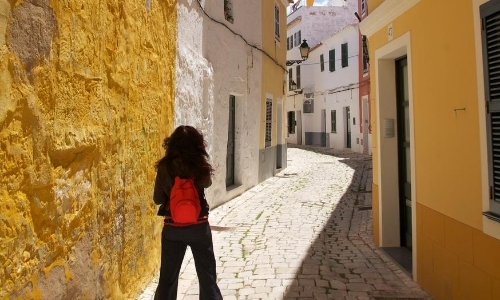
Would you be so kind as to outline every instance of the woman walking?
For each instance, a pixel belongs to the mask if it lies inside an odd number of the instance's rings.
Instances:
[[[155,295],[155,300],[175,300],[177,296],[178,281],[181,266],[188,244],[191,249],[199,282],[199,300],[218,299],[223,299],[216,281],[216,263],[213,248],[212,234],[208,220],[209,208],[205,195],[204,189],[209,187],[212,182],[211,178],[213,169],[209,162],[209,156],[206,150],[206,145],[202,134],[192,126],[178,126],[169,137],[165,138],[163,146],[166,151],[166,155],[156,163],[157,172],[153,197],[155,204],[161,205],[157,215],[165,216],[165,223],[162,232],[162,241],[161,262],[159,282]],[[172,218],[172,213],[170,207],[170,194],[177,177],[184,179],[193,179],[199,199],[201,208],[197,221],[189,225],[176,223]]]

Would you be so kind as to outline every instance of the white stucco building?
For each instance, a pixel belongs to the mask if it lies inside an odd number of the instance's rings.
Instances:
[[[358,8],[358,3],[344,3],[345,6],[335,7],[302,7],[288,16],[288,27],[289,37],[305,39],[311,48],[308,59],[301,63],[290,66],[288,70],[287,114],[288,124],[288,143],[293,144],[319,145],[325,147],[341,149],[347,148],[360,153],[365,152],[369,142],[369,138],[364,137],[360,129],[360,123],[368,120],[368,109],[362,111],[363,107],[359,97],[359,60],[360,38],[357,19],[354,14]],[[289,47],[287,59],[292,60],[298,59],[299,52],[295,41],[289,42],[293,45]]]
[[[267,35],[262,33],[269,31],[269,36],[274,40],[276,25],[285,35],[286,19],[285,13],[289,0],[277,0],[272,3],[265,1],[215,1],[179,0],[178,5],[176,86],[175,103],[175,126],[183,124],[192,125],[203,131],[215,172],[212,185],[207,191],[207,198],[212,208],[233,198],[258,183],[264,177],[260,175],[259,144],[264,144],[261,125],[259,121],[262,117],[262,95],[270,92],[263,90],[263,66],[271,58],[282,64],[277,67],[279,74],[267,74],[280,79],[276,89],[282,93],[273,96],[282,99],[285,72],[284,65],[286,48],[270,53],[264,40]],[[279,114],[274,110],[279,106],[275,105],[272,116],[284,118],[285,110]],[[285,121],[273,119],[274,124],[284,124]],[[272,176],[276,167],[272,167],[267,177]]]

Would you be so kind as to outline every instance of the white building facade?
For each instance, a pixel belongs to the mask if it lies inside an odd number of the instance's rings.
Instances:
[[[207,142],[212,164],[215,170],[212,185],[207,191],[207,198],[211,207],[215,207],[239,195],[259,182],[259,146],[261,129],[258,121],[261,117],[262,69],[265,51],[260,51],[262,46],[262,27],[263,22],[261,1],[207,1],[179,0],[178,5],[176,86],[175,103],[175,125],[193,125],[202,131]],[[284,13],[290,1],[276,0],[276,4]],[[286,26],[286,21],[284,16],[280,26]],[[279,78],[284,77],[284,69]],[[273,27],[268,30],[274,31]]]
[[[293,144],[318,145],[330,148],[347,149],[361,153],[365,152],[370,139],[363,135],[360,125],[368,120],[368,110],[363,108],[359,95],[359,83],[360,69],[359,62],[360,36],[356,18],[354,14],[358,8],[358,3],[350,3],[340,7],[302,7],[288,16],[289,47],[287,59],[297,61],[299,53],[296,38],[305,39],[311,48],[308,59],[302,63],[289,66],[287,78],[288,87],[287,98],[287,105],[288,143]],[[295,41],[290,41],[291,36]]]

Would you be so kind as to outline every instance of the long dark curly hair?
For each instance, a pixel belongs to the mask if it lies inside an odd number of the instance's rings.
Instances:
[[[173,177],[176,175],[181,175],[188,176],[195,179],[195,181],[207,179],[212,175],[214,170],[209,162],[209,156],[206,150],[206,143],[201,133],[195,127],[184,125],[182,125],[177,127],[169,137],[165,138],[162,145],[166,152],[165,156],[156,163],[156,168],[165,165],[169,174]]]

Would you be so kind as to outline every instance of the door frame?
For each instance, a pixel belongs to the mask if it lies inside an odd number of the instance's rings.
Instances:
[[[406,33],[375,50],[375,56],[374,60],[375,68],[373,72],[376,82],[374,99],[378,99],[375,110],[377,138],[375,142],[377,147],[378,168],[374,174],[374,185],[378,187],[377,197],[379,201],[374,201],[374,238],[379,247],[397,247],[401,246],[400,233],[400,223],[398,175],[398,164],[393,162],[398,153],[396,134],[391,136],[389,131],[384,127],[397,119],[395,72],[395,59],[406,55],[408,62],[408,88],[409,98],[410,132],[411,180],[412,188],[411,195],[413,200],[412,221],[412,265],[413,279],[417,280],[417,266],[416,262],[418,245],[416,227],[418,199],[416,193],[419,184],[415,180],[416,168],[415,159],[413,89],[412,70],[411,37],[410,31]]]

